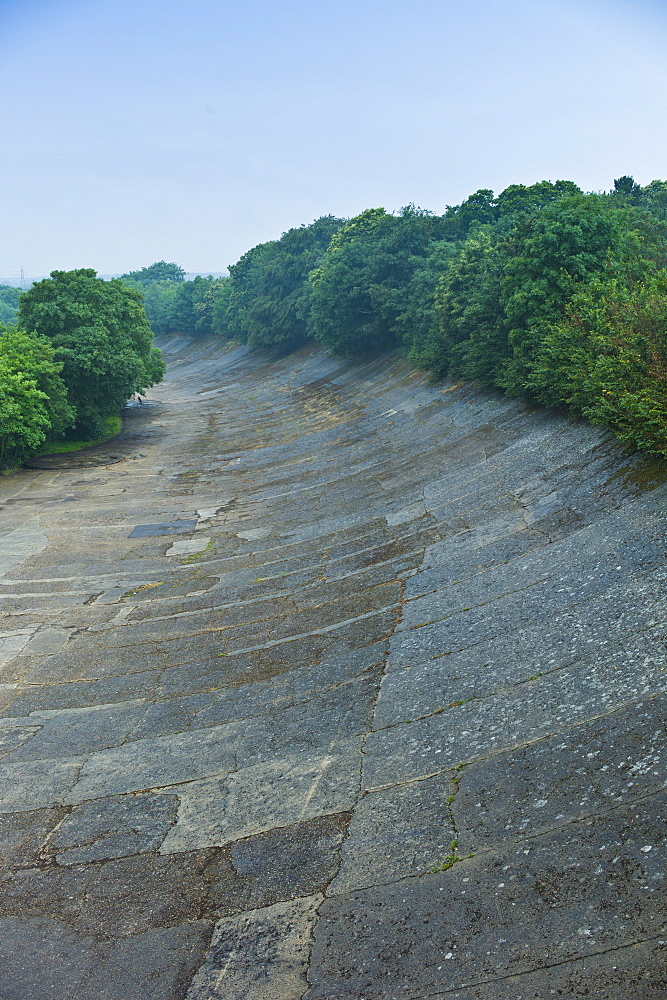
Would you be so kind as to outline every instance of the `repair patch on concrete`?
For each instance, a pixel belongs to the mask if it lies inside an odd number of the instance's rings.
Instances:
[[[210,537],[200,537],[192,539],[174,542],[166,552],[166,556],[185,556],[205,551],[208,547],[211,540]]]

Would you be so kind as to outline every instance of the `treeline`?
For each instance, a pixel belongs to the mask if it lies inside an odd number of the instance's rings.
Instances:
[[[160,261],[144,268],[124,274],[120,278],[126,286],[141,293],[147,317],[154,332],[160,334],[180,333],[193,336],[210,335],[216,332],[213,321],[213,310],[225,279],[199,276],[190,281],[185,281],[185,271],[177,264]]]
[[[498,195],[481,189],[440,216],[410,205],[394,215],[376,207],[348,220],[325,217],[248,251],[231,269],[227,280],[169,283],[174,302],[193,302],[189,315],[202,317],[180,332],[207,332],[259,347],[293,348],[314,339],[340,354],[398,348],[435,378],[446,376],[474,379],[536,404],[555,407],[608,428],[627,444],[667,457],[667,182],[655,181],[642,188],[630,177],[621,177],[608,194],[584,194],[572,181],[541,182],[530,186],[512,185]]]
[[[0,324],[0,469],[14,468],[49,441],[66,436],[88,441],[102,436],[109,417],[116,414],[131,395],[161,380],[165,370],[160,352],[151,346],[153,335],[146,317],[140,295],[117,280],[107,282],[97,278],[95,270],[83,269],[69,272],[53,271],[50,278],[37,283],[19,297],[17,324]]]

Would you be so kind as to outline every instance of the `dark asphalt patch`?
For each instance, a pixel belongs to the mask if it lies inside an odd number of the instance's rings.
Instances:
[[[144,537],[168,535],[182,533],[186,533],[194,530],[198,520],[178,520],[171,522],[141,525],[137,525],[130,534],[129,537]]]

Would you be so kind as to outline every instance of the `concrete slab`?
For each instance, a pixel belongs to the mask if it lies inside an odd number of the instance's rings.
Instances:
[[[44,845],[43,850],[56,855],[56,864],[67,865],[125,857],[159,848],[177,813],[178,799],[174,796],[141,793],[104,798],[86,802],[70,811]]]
[[[233,749],[234,734],[230,734],[228,727],[216,727],[211,729],[146,740],[138,740],[119,747],[92,754],[85,760],[79,777],[66,799],[67,804],[77,804],[83,801],[120,793],[162,787],[211,775],[225,773],[235,768],[235,757]]]
[[[587,663],[529,679],[523,683],[483,698],[457,701],[427,717],[374,732],[368,736],[364,766],[364,787],[372,788],[425,776],[566,729],[576,723],[660,692],[664,689],[666,670],[663,658],[625,656],[618,665],[608,661]]]
[[[69,1000],[73,995],[82,1000],[133,1000],[139,992],[143,1000],[163,1000],[164,996],[177,995],[200,961],[211,924],[201,921],[179,927],[149,931],[130,937],[108,942],[99,942],[91,937],[76,936],[53,921],[41,920],[20,921],[15,918],[0,918],[0,989],[5,1000],[22,1000],[48,996],[58,1000]],[[41,949],[42,961],[36,962],[32,959]]]
[[[428,993],[428,1000],[542,1000],[552,997],[565,997],[577,1000],[593,996],[613,1000],[663,1000],[667,982],[659,971],[665,960],[665,943],[661,939],[614,949],[611,958],[605,953],[572,960],[554,965],[545,965],[542,969],[521,975],[506,977],[489,977],[486,981],[444,993]],[[427,1000],[425,996],[414,1000]]]
[[[448,776],[444,776],[392,787],[386,790],[366,793],[356,806],[345,843],[342,848],[340,870],[329,887],[330,896],[373,885],[382,884],[433,871],[434,867],[440,867],[452,851],[451,842],[458,834],[451,812],[451,801],[457,788]]]
[[[161,853],[170,853],[219,846],[275,828],[285,827],[302,820],[351,809],[359,793],[360,773],[360,739],[355,739],[332,745],[323,752],[304,752],[240,770],[223,779],[195,782],[173,789],[179,796],[180,804],[177,820],[162,844]]]
[[[216,926],[206,961],[195,977],[187,994],[187,1000],[228,1000],[233,997],[237,1000],[274,1000],[279,997],[289,1000],[301,997],[306,986],[306,973],[310,950],[310,937],[321,896],[313,896],[292,902],[276,904],[263,910],[253,910],[238,917],[222,919]]]

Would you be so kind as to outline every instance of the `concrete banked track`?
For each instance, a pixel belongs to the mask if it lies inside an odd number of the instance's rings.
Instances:
[[[467,386],[433,386],[396,360],[340,361],[310,348],[288,358],[172,340],[167,380],[144,406],[130,408],[124,436],[69,463],[54,461],[2,480],[2,782],[0,914],[0,996],[5,1000],[302,1000],[534,1000],[552,997],[645,1000],[667,997],[664,957],[664,702],[666,613],[665,492],[646,467],[600,433]]]

